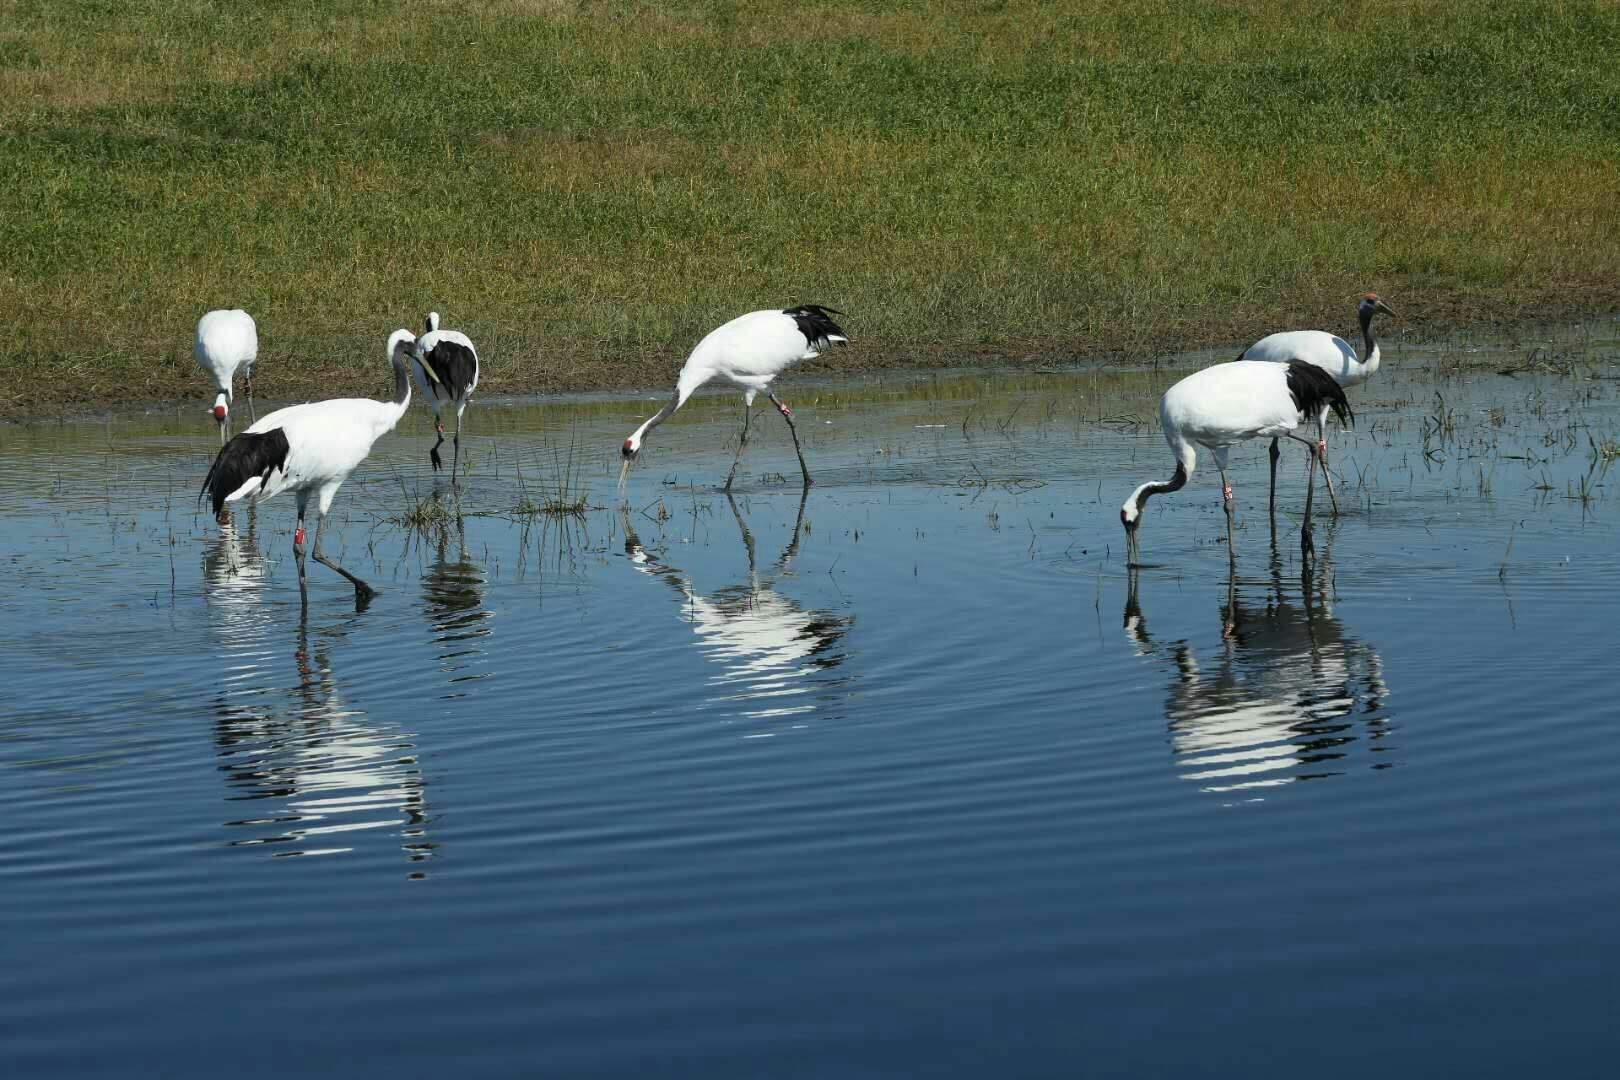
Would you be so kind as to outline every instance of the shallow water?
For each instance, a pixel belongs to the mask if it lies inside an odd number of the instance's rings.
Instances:
[[[1315,564],[1297,550],[1304,458],[1285,448],[1275,544],[1265,517],[1265,446],[1236,450],[1237,574],[1231,581],[1215,472],[1148,504],[1140,574],[1123,569],[1118,504],[1172,462],[1150,417],[1171,370],[785,382],[817,481],[802,504],[786,430],[761,411],[734,501],[716,491],[735,445],[736,398],[702,398],[659,430],[620,501],[616,445],[658,400],[481,401],[471,412],[463,517],[412,529],[396,520],[435,490],[418,410],[339,493],[327,540],[332,554],[381,590],[362,613],[342,579],[312,563],[308,617],[300,617],[288,497],[217,526],[192,500],[216,444],[198,409],[3,430],[0,761],[3,1058],[11,1076],[288,1074],[825,1076],[1365,1073],[1371,1067],[1516,1076],[1533,1067],[1589,1075],[1615,1046],[1607,995],[1619,952],[1613,627],[1620,612],[1620,524],[1601,447],[1620,433],[1616,346],[1612,325],[1531,340],[1399,349],[1356,400],[1359,427],[1331,434],[1342,514],[1333,519],[1319,490]],[[562,489],[591,505],[576,517],[519,512]],[[1493,372],[1575,352],[1577,372]]]

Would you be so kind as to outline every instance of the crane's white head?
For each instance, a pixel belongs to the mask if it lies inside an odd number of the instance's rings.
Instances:
[[[651,429],[663,421],[666,416],[673,411],[675,404],[671,403],[637,427],[624,441],[621,448],[622,455],[627,463],[636,460],[642,448],[644,439]]]
[[[1170,481],[1150,481],[1137,487],[1122,507],[1120,516],[1126,534],[1127,566],[1132,567],[1140,565],[1138,533],[1143,509],[1148,498],[1154,494],[1178,491],[1186,483],[1189,475],[1189,467],[1184,461],[1178,460],[1176,470]]]
[[[1381,313],[1395,317],[1396,313],[1373,292],[1366,292],[1363,297],[1358,307],[1358,313],[1363,320],[1369,320],[1374,314]]]
[[[1141,519],[1141,506],[1145,499],[1144,491],[1151,485],[1145,484],[1134,490],[1122,507],[1120,515],[1126,538],[1126,556],[1127,566],[1134,566],[1138,561],[1139,550],[1137,535]]]
[[[210,411],[217,423],[223,428],[228,418],[229,401],[226,394],[222,392],[217,395],[214,403]]]
[[[391,362],[406,364],[420,352],[416,337],[408,330],[401,328],[395,330],[388,339],[387,350]]]
[[[434,311],[430,311],[425,318],[425,333],[431,333],[438,330],[440,322],[440,316],[438,312]]]
[[[621,447],[621,452],[624,460],[620,475],[620,483],[622,487],[631,464],[639,455],[646,435],[679,407],[697,384],[690,385],[678,385],[675,396],[661,409],[635,429],[624,441]],[[681,378],[687,377],[684,369]]]

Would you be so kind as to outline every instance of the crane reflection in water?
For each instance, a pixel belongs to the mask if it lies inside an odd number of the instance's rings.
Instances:
[[[754,536],[731,494],[724,495],[737,524],[748,565],[744,581],[700,594],[686,574],[664,561],[661,552],[646,547],[636,532],[628,507],[620,508],[627,557],[636,570],[662,580],[669,587],[706,658],[719,668],[707,682],[720,691],[717,701],[742,704],[741,717],[755,721],[801,720],[826,705],[829,690],[845,686],[847,678],[825,676],[846,661],[845,637],[854,622],[852,616],[807,609],[778,589],[779,580],[789,575],[803,535],[807,487],[800,497],[791,539],[770,569],[762,573],[757,566]]]
[[[1165,714],[1179,774],[1210,792],[1239,793],[1344,774],[1358,768],[1382,769],[1392,766],[1391,725],[1385,707],[1388,692],[1377,651],[1350,635],[1334,615],[1325,582],[1331,581],[1331,558],[1324,558],[1314,575],[1306,568],[1297,593],[1284,586],[1281,556],[1273,543],[1269,579],[1245,583],[1229,577],[1225,603],[1220,607],[1221,633],[1219,650],[1201,657],[1187,640],[1161,641],[1150,635],[1139,598],[1138,573],[1131,572],[1123,625],[1137,655],[1171,663]]]
[[[434,558],[423,576],[423,609],[431,630],[440,668],[452,686],[446,697],[466,697],[467,684],[490,677],[486,639],[492,632],[492,612],[483,604],[487,577],[483,567],[469,558],[466,548],[464,525],[459,515],[454,526],[440,529],[434,538]],[[449,553],[452,530],[456,540],[454,556]]]
[[[343,854],[355,851],[362,836],[385,836],[398,843],[416,879],[436,846],[428,839],[424,783],[411,735],[346,703],[331,658],[359,616],[352,613],[312,631],[306,614],[297,623],[290,652],[296,683],[287,685],[285,625],[268,597],[266,568],[250,523],[242,531],[227,523],[205,549],[203,560],[210,619],[225,680],[215,703],[214,739],[231,802],[248,804],[225,825],[236,834],[228,846],[266,851],[276,857]]]

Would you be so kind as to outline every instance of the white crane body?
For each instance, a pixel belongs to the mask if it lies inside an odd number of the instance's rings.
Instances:
[[[452,474],[452,486],[458,483],[460,437],[465,409],[478,384],[480,366],[476,348],[462,331],[439,329],[440,315],[432,311],[425,318],[426,331],[416,343],[413,366],[424,397],[429,403],[433,411],[437,441],[430,451],[430,460],[435,471],[443,467],[439,447],[445,439],[441,411],[447,407],[453,408],[456,420]]]
[[[1394,315],[1394,311],[1374,293],[1368,291],[1358,305],[1358,320],[1362,331],[1363,349],[1360,355],[1345,339],[1321,330],[1302,330],[1278,332],[1262,338],[1239,354],[1238,360],[1285,364],[1297,362],[1309,364],[1327,373],[1342,387],[1358,386],[1376,373],[1381,363],[1381,350],[1371,330],[1372,318],[1379,313]],[[1335,513],[1337,509],[1336,496],[1328,469],[1324,411],[1317,419],[1318,433],[1316,462],[1320,463]],[[1269,449],[1271,468],[1269,504],[1274,514],[1276,465],[1280,453],[1275,437]]]
[[[1159,413],[1164,435],[1177,464],[1171,480],[1146,482],[1133,491],[1120,511],[1126,533],[1128,562],[1137,565],[1137,535],[1143,507],[1151,495],[1178,491],[1192,476],[1196,467],[1198,446],[1210,451],[1220,474],[1228,527],[1228,553],[1232,559],[1232,493],[1226,474],[1229,447],[1255,437],[1290,437],[1309,444],[1315,457],[1317,445],[1296,433],[1298,426],[1332,411],[1348,424],[1353,418],[1342,388],[1320,368],[1304,363],[1277,364],[1263,361],[1239,360],[1199,370],[1177,382],[1161,398]],[[1309,487],[1301,547],[1308,553],[1312,551],[1310,518],[1311,491]]]
[[[408,365],[417,345],[414,336],[402,328],[391,335],[387,349],[395,377],[394,399],[385,402],[362,398],[333,399],[290,406],[273,412],[227,442],[216,457],[199,494],[210,497],[215,515],[221,514],[226,504],[250,498],[257,503],[291,490],[297,498],[297,527],[294,534],[294,549],[298,564],[301,596],[307,604],[304,565],[304,520],[311,495],[315,496],[318,515],[313,556],[345,577],[355,586],[357,603],[363,603],[375,594],[371,587],[322,555],[321,529],[338,488],[369,454],[377,439],[394,428],[409,406],[411,387]]]
[[[194,342],[194,357],[198,365],[210,379],[217,391],[216,399],[210,410],[219,426],[222,442],[225,438],[229,409],[234,400],[234,379],[237,371],[242,370],[252,413],[252,366],[257,356],[258,345],[256,325],[252,317],[243,309],[220,309],[207,312],[198,320]]]
[[[744,390],[744,424],[737,455],[724,487],[729,490],[748,437],[749,411],[758,393],[766,393],[789,426],[807,487],[811,481],[790,411],[770,389],[771,381],[793,364],[816,357],[824,348],[849,342],[844,330],[831,318],[843,312],[813,304],[787,309],[765,309],[744,314],[709,332],[694,348],[679,373],[671,401],[632,432],[621,446],[626,468],[638,456],[647,433],[684,404],[694,391],[714,378],[721,378]]]

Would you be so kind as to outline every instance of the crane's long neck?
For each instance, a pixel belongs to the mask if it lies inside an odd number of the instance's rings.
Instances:
[[[677,391],[668,403],[655,414],[643,423],[633,434],[634,440],[639,444],[651,430],[660,424],[680,406],[684,400],[684,396]]]
[[[394,392],[392,398],[392,402],[402,416],[408,407],[411,397],[411,381],[409,375],[408,366],[402,358],[396,355],[392,360],[395,379]]]
[[[1139,486],[1131,497],[1136,513],[1140,514],[1148,498],[1155,494],[1175,492],[1183,487],[1188,479],[1188,472],[1184,465],[1178,461],[1174,475],[1167,481],[1150,481]]]
[[[395,379],[394,392],[389,402],[374,402],[375,410],[371,415],[375,428],[374,439],[392,430],[407,411],[411,398],[411,384],[408,368],[403,356],[396,354],[391,359]]]
[[[1362,378],[1371,377],[1377,370],[1381,360],[1380,348],[1372,333],[1371,325],[1374,312],[1371,308],[1361,311],[1359,316],[1363,339],[1362,364]]]

